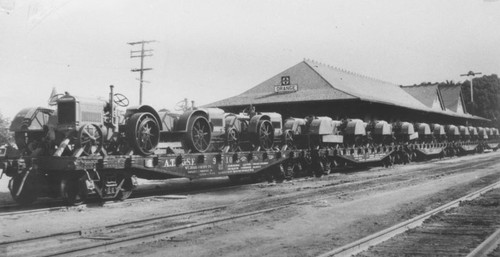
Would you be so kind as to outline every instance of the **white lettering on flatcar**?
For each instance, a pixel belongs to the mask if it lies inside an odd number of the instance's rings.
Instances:
[[[181,166],[195,165],[195,159],[193,158],[187,158],[182,160]],[[176,165],[176,159],[172,158],[173,159],[167,159],[164,164],[163,167],[175,167]]]

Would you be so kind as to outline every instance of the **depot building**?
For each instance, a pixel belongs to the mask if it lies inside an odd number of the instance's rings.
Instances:
[[[421,122],[447,124],[466,124],[477,125],[482,124],[488,120],[467,113],[459,86],[447,86],[432,84],[421,86],[401,86],[340,69],[335,67],[310,60],[304,60],[238,95],[209,104],[204,107],[219,107],[229,112],[238,113],[252,104],[258,112],[279,112],[284,118],[291,117],[304,117],[310,115],[330,117],[334,119],[351,118],[358,118],[366,121],[375,120]]]

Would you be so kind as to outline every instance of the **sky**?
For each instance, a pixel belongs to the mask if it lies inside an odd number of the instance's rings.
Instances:
[[[107,99],[110,84],[115,86],[115,91],[126,95],[135,106],[139,101],[139,74],[130,70],[140,67],[140,58],[130,58],[130,51],[139,50],[139,46],[132,46],[126,43],[144,40],[156,40],[145,47],[153,50],[153,56],[144,58],[144,67],[154,69],[144,73],[144,88],[143,103],[154,107],[171,109],[184,98],[195,101],[196,106],[206,104],[239,94],[296,64],[306,58],[400,85],[411,85],[423,82],[462,81],[467,78],[459,76],[471,70],[485,74],[498,74],[500,70],[500,0],[347,0],[343,1],[323,0],[121,0],[0,0],[0,114],[12,119],[19,110],[26,107],[46,106],[53,87],[59,93],[68,92],[73,95]]]

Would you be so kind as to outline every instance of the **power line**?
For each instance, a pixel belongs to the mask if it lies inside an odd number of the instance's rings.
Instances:
[[[150,82],[144,80],[143,77],[144,71],[152,70],[152,68],[144,68],[144,57],[149,57],[153,56],[152,51],[153,53],[153,49],[146,49],[144,48],[145,44],[150,44],[148,43],[156,42],[155,40],[151,40],[147,41],[141,40],[143,41],[133,42],[128,42],[129,45],[134,46],[140,44],[141,46],[141,50],[136,50],[130,51],[130,58],[141,58],[140,67],[140,68],[130,70],[133,72],[139,72],[140,74],[140,78],[138,79],[140,83],[140,89],[139,104],[142,104],[143,86],[143,82],[149,83]]]

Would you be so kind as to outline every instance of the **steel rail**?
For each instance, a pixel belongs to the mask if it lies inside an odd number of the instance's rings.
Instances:
[[[211,225],[228,221],[279,210],[290,206],[301,205],[337,197],[337,195],[330,195],[304,201],[294,201],[282,204],[282,205],[257,211],[249,212],[213,220],[203,222],[195,224],[190,224],[182,226],[143,233],[116,239],[106,238],[107,241],[96,243],[89,243],[79,247],[71,249],[62,250],[59,252],[54,252],[44,256],[70,255],[75,254],[81,255],[92,254],[122,247],[130,246],[130,244],[135,244],[154,241],[163,236],[176,232]],[[399,183],[417,180],[422,178],[417,178],[404,181],[398,181],[386,184],[370,187],[354,191],[357,193],[376,188],[384,187]],[[130,225],[137,224],[133,221],[126,224],[118,224],[115,226]],[[350,184],[362,184],[362,182],[352,182],[354,183],[341,184],[341,186],[347,186]],[[258,202],[260,199],[245,202],[245,204],[253,202]],[[110,228],[113,226],[106,226]]]
[[[72,236],[78,236],[84,234],[91,234],[91,231],[105,230],[120,227],[124,227],[128,225],[136,225],[153,221],[186,215],[227,208],[229,206],[225,205],[224,206],[220,206],[192,211],[180,213],[163,215],[164,216],[155,217],[144,219],[136,220],[99,227],[89,228],[90,229],[79,230],[57,233],[36,237],[26,238],[15,240],[0,242],[0,247],[5,246],[39,240]],[[252,212],[221,219],[220,220],[210,221],[193,225],[187,225],[172,229],[166,229],[163,233],[168,233],[196,227],[206,224],[212,224],[234,219],[260,214],[265,212],[269,212],[294,205],[299,205],[328,199],[338,197],[335,195],[319,197],[312,200],[296,202],[292,202],[279,206],[259,211]],[[368,181],[351,182],[335,185],[335,187],[344,186],[351,186],[355,184],[362,184],[378,180],[381,178],[375,178]],[[355,192],[362,192],[366,190],[372,190],[375,188],[384,187],[393,184],[401,183],[403,181],[397,181],[392,183],[371,187],[364,189],[358,190]],[[244,202],[247,204],[254,202],[258,202],[260,199]],[[57,255],[60,253],[49,253],[51,254],[41,256],[48,256]],[[139,234],[136,238],[142,238]],[[88,237],[81,237],[84,238],[93,238],[90,236]],[[104,243],[104,245],[108,245],[108,243]],[[133,241],[128,242],[133,244]],[[148,235],[144,235],[146,238]],[[116,247],[122,247],[120,245]],[[122,240],[129,241],[124,239]],[[415,180],[413,179],[409,181]],[[68,252],[64,252],[63,254]]]
[[[173,233],[191,229],[214,225],[215,224],[261,214],[275,211],[292,206],[306,204],[336,197],[334,194],[330,196],[322,197],[311,200],[297,202],[290,202],[274,207],[256,211],[244,213],[207,221],[195,224],[190,224],[174,228],[170,228],[154,231],[138,234],[126,237],[119,238],[92,244],[90,243],[76,248],[63,250],[46,255],[47,256],[84,255],[93,254],[118,248],[130,246],[132,244],[136,244],[154,241]],[[459,199],[435,209],[440,211],[457,206],[461,201],[473,199],[490,190],[497,187],[500,187],[500,181],[494,184],[467,195]],[[427,213],[417,217],[402,225],[404,227],[410,227],[412,222],[419,222],[420,224],[427,218],[434,214]],[[349,256],[354,253],[347,254],[338,256]],[[425,218],[420,220],[420,216]],[[372,189],[374,187],[370,187],[368,190]],[[332,255],[323,255],[327,257]],[[401,183],[399,181],[394,183]]]
[[[136,220],[120,223],[104,226],[101,228],[108,229],[115,228],[121,226],[143,223],[165,219],[175,217],[200,213],[217,210],[227,209],[228,205],[219,206],[208,208],[191,211],[178,213],[169,214],[161,216],[148,218],[144,219]],[[97,228],[90,228],[92,229],[80,230],[76,230],[64,232],[57,233],[35,237],[26,238],[8,241],[4,241],[0,242],[0,246],[10,245],[24,242],[33,241],[44,239],[64,236],[75,235],[79,235],[83,232]]]
[[[24,215],[51,212],[65,210],[69,210],[75,208],[81,208],[78,206],[56,206],[54,207],[26,210],[7,212],[0,212],[0,217],[5,216],[9,216]],[[170,199],[171,195],[162,196],[154,195],[152,196],[136,197],[129,199],[125,201],[111,201],[102,203],[102,206],[114,206],[131,203],[138,202],[150,199]],[[197,194],[209,192],[215,192],[230,189],[236,188],[247,185],[253,185],[251,184],[237,184],[239,185],[226,186],[190,191],[181,191],[193,194]],[[353,182],[346,182],[341,184],[333,185],[336,187],[361,184],[375,181],[388,178],[395,176],[400,176],[404,174],[399,173],[397,174],[392,174],[385,177],[379,177]],[[456,164],[450,167],[436,169],[439,171],[444,170],[449,171],[450,168],[462,167],[464,164]],[[10,206],[0,206],[0,209],[5,208],[20,207],[17,205]],[[471,168],[479,166],[484,165],[484,163],[477,164],[468,166],[468,168]],[[302,178],[300,179],[294,179],[298,182],[305,181],[309,178]],[[325,176],[329,177],[333,175],[332,173]],[[456,169],[451,171],[452,173],[460,169]],[[53,204],[55,202],[49,202],[49,204]],[[177,199],[176,197],[172,197],[172,199]],[[153,190],[154,192],[157,192],[157,190]]]
[[[0,212],[0,217],[7,216],[25,215],[39,213],[44,213],[56,211],[65,210],[70,208],[72,207],[66,206],[56,206],[58,207],[53,207],[41,208],[24,210],[16,211],[4,212]],[[12,208],[19,207],[17,206],[13,206]],[[11,208],[10,205],[9,208]]]
[[[211,220],[195,224],[190,224],[173,228],[163,229],[134,235],[92,244],[92,243],[71,249],[67,249],[45,255],[43,256],[64,256],[76,254],[81,255],[93,254],[118,248],[146,242],[155,241],[159,238],[167,235],[171,233],[185,230],[207,226],[212,226],[215,224],[261,214],[274,211],[288,207],[288,204],[283,206],[275,207],[257,211],[240,214],[218,219]]]
[[[10,216],[50,212],[63,210],[67,210],[81,207],[77,206],[59,206],[57,207],[52,207],[39,209],[29,210],[25,210],[14,212],[10,212],[0,213],[0,217],[3,216]],[[130,199],[126,201],[110,202],[104,202],[102,206],[119,206],[119,205],[132,203],[150,199],[171,199],[178,199],[178,196],[167,195],[163,196],[153,195],[154,196],[137,197]],[[331,187],[342,187],[356,185],[361,185],[367,183],[374,182],[378,180],[388,179],[394,177],[402,176],[407,173],[397,173],[395,174],[391,174],[387,176],[381,177],[369,178],[364,180],[358,181],[345,181],[344,183],[332,185]],[[197,194],[209,192],[215,192],[230,189],[237,188],[249,184],[239,184],[241,185],[227,186],[200,190],[190,191],[185,191],[191,194]],[[452,166],[444,168],[438,168],[432,172],[441,171],[446,171],[446,173],[453,173],[462,169],[463,169],[463,164],[456,164]],[[405,181],[396,181],[391,183],[369,188],[370,189],[378,188],[397,183],[405,182]],[[484,163],[480,163],[476,164],[467,166],[468,169],[481,166],[488,165]],[[297,182],[305,181],[309,178],[304,178],[302,179],[293,180]],[[418,180],[419,178],[407,180],[406,182]],[[328,177],[332,176],[334,174],[325,175]]]
[[[419,226],[427,219],[433,215],[455,207],[459,206],[460,202],[465,201],[472,200],[493,189],[500,188],[500,180],[499,182],[494,183],[460,198],[450,202],[430,211],[411,219],[400,223],[376,233],[363,238],[341,247],[317,256],[318,257],[324,257],[337,256],[335,257],[351,256],[359,253],[367,249],[371,246],[376,245],[389,239],[408,230]]]
[[[465,257],[479,257],[486,256],[496,249],[500,243],[500,229],[498,229],[492,234],[484,241]]]
[[[272,211],[287,207],[293,205],[297,205],[314,202],[337,197],[337,195],[326,196],[311,200],[298,202],[290,202],[280,206],[259,211],[239,215],[218,220],[214,220],[193,225],[187,225],[182,228],[166,230],[164,233],[172,233],[170,232],[201,226],[205,224],[211,224],[225,221]],[[227,206],[219,206],[211,208],[176,214],[171,214],[159,217],[155,217],[147,219],[143,219],[135,221],[131,221],[126,223],[120,223],[102,227],[103,229],[107,229],[122,226],[137,224],[141,222],[147,222],[167,218],[212,210],[219,208],[227,208]],[[77,231],[72,231],[63,233],[59,233],[38,237],[17,240],[5,242],[0,242],[0,246],[8,244],[12,244],[21,242],[32,241],[53,237],[58,237],[70,235],[82,235],[82,230]],[[378,177],[361,181],[350,182],[334,185],[331,187],[342,187],[356,185],[356,184],[360,185],[383,179],[387,179],[388,177]],[[422,179],[423,178],[414,178],[408,180],[398,181],[387,183],[380,185],[356,190],[355,193],[362,192],[368,190],[372,190],[375,188],[386,187],[390,185],[414,181]],[[441,170],[446,171],[446,173],[452,173],[464,169],[463,165],[453,165],[454,170],[450,171],[449,168],[445,169],[438,169]],[[115,244],[108,241],[108,242],[104,244],[105,248],[109,248],[107,245]],[[260,199],[245,202],[246,204],[259,201]],[[488,165],[483,163],[479,163],[472,166]],[[389,177],[404,175],[399,173]],[[159,234],[153,233],[153,238]],[[437,175],[434,172],[432,176]],[[116,205],[123,202],[117,202]],[[470,165],[466,168],[470,169]],[[143,236],[148,237],[148,234]],[[135,237],[140,238],[140,235]],[[133,241],[128,242],[133,244]],[[112,241],[119,243],[115,240]],[[219,191],[221,188],[217,188]],[[92,238],[91,236],[86,238]],[[92,230],[92,228],[87,230]]]
[[[36,207],[31,209],[16,211],[8,211],[11,209],[22,208],[26,208],[26,206],[22,206],[18,204],[9,204],[0,206],[0,217],[5,216],[24,215],[40,213],[44,213],[63,210],[67,210],[76,207],[74,206],[61,205],[63,204],[59,199],[42,203],[35,204],[39,206],[56,205],[48,207],[35,209]],[[155,190],[135,191],[140,195],[147,195],[145,196],[139,196],[135,197],[133,196],[125,201],[106,201],[102,202],[103,206],[112,205],[110,206],[119,205],[125,203],[131,203],[148,199],[164,198],[162,196],[154,195],[154,194],[163,192],[169,190],[153,189]],[[236,188],[245,185],[250,185],[255,183],[244,183],[240,184],[227,186],[219,186],[215,188],[210,188],[190,191],[188,190],[173,191],[176,193],[183,193],[196,194]],[[349,172],[363,170],[363,168],[355,167],[340,167],[335,169],[338,172]],[[410,163],[413,165],[431,163],[441,161],[440,159],[434,159],[426,161]],[[293,181],[303,181],[308,179],[306,178],[298,178]],[[332,176],[333,172],[324,176],[328,177]],[[461,164],[456,164],[450,168],[463,165]],[[88,204],[93,204],[93,202],[89,202]]]
[[[69,206],[65,205],[59,200],[56,200],[45,203],[47,205],[56,205],[52,207],[40,208],[34,208],[25,210],[0,212],[0,217],[7,216],[13,216],[35,214],[52,212],[64,210],[69,210],[77,208],[81,208],[81,206],[85,206],[85,204],[77,206]],[[158,198],[158,196],[149,196],[145,197],[139,197],[130,199],[126,201],[102,202],[90,202],[86,204],[92,205],[95,204],[99,204],[102,206],[112,206],[119,205],[127,203],[131,203],[151,198],[151,199]],[[0,206],[0,210],[3,209],[10,209],[21,208],[25,207],[15,204],[11,204],[13,205],[8,205]],[[43,206],[43,202],[38,205]]]

